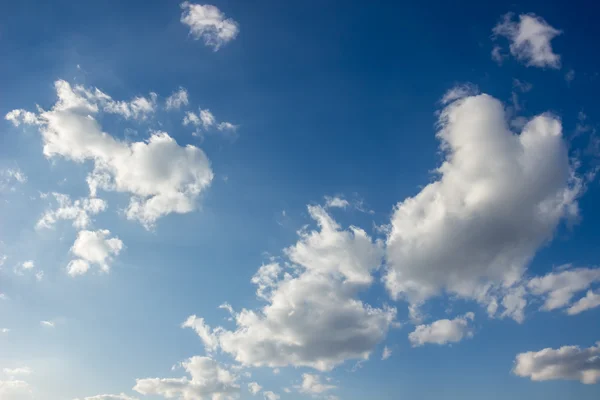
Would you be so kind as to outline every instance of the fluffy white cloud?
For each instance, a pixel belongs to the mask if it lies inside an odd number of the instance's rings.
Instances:
[[[211,46],[216,51],[223,45],[236,38],[239,32],[239,27],[237,22],[230,18],[226,18],[224,14],[216,7],[211,5],[204,5],[196,4],[186,1],[181,4],[183,11],[181,18],[181,22],[189,27],[191,35],[198,39],[202,39],[207,46]]]
[[[202,191],[210,185],[213,175],[208,159],[202,150],[192,145],[180,147],[174,139],[164,132],[154,132],[147,141],[128,143],[119,140],[104,132],[94,116],[102,110],[134,118],[144,116],[152,104],[138,98],[130,102],[116,102],[97,89],[89,90],[81,86],[73,86],[59,79],[55,84],[58,99],[50,111],[39,110],[35,122],[39,127],[44,143],[43,152],[48,157],[60,156],[76,162],[94,161],[94,169],[87,179],[91,195],[95,197],[98,189],[110,190],[128,193],[132,196],[126,214],[129,219],[138,220],[148,228],[152,227],[159,217],[172,213],[186,213],[196,209],[196,200]]]
[[[441,345],[458,342],[464,338],[473,336],[473,329],[470,325],[470,321],[474,320],[474,314],[470,312],[463,316],[450,320],[446,319],[438,320],[429,325],[420,325],[416,327],[415,331],[409,334],[409,339],[413,347],[420,346],[428,343],[432,343]]]
[[[31,395],[31,389],[28,383],[24,381],[18,380],[10,380],[4,381],[0,380],[0,399],[5,400],[14,400],[29,399]]]
[[[4,368],[3,370],[4,374],[10,377],[29,375],[33,372],[31,368],[27,367],[17,367],[15,368]]]
[[[529,352],[521,353],[516,356],[515,365],[513,371],[516,375],[523,377],[529,377],[532,381],[563,380],[576,380],[586,384],[596,384],[600,379],[600,342],[594,346],[582,349],[577,346],[564,346],[558,349],[546,348],[537,352]]]
[[[573,304],[566,312],[570,315],[575,315],[587,310],[598,307],[600,306],[600,294],[592,292],[591,290],[586,293],[586,296],[582,298]]]
[[[381,359],[384,360],[385,360],[391,357],[392,353],[392,351],[389,347],[385,346],[382,352],[382,356]]]
[[[14,272],[19,275],[21,275],[26,271],[30,271],[34,269],[35,268],[35,264],[33,260],[29,260],[19,264],[15,267]]]
[[[139,399],[129,396],[128,396],[123,393],[119,394],[104,394],[88,397],[83,398],[83,400],[137,400]]]
[[[223,400],[236,398],[240,388],[236,381],[238,378],[235,374],[225,368],[210,358],[206,357],[194,356],[181,364],[191,377],[191,379],[186,377],[180,378],[154,378],[138,379],[133,389],[139,393],[145,395],[158,395],[168,399],[175,398],[179,398],[183,400]]]
[[[38,221],[36,225],[37,229],[48,228],[52,228],[58,220],[73,220],[73,226],[79,229],[87,228],[92,222],[90,215],[95,215],[107,209],[107,203],[99,198],[84,198],[73,201],[68,195],[54,192],[52,194],[57,204],[57,208],[47,210]]]
[[[265,391],[263,394],[265,400],[279,400],[280,398],[281,397],[277,394],[271,391]]]
[[[514,15],[510,13],[505,15],[500,23],[494,27],[493,31],[494,35],[506,37],[510,42],[510,51],[512,55],[529,66],[541,67],[560,68],[561,63],[560,56],[554,53],[551,44],[551,40],[562,32],[556,29],[551,26],[542,18],[533,14],[521,14],[518,21],[513,20]]]
[[[520,305],[516,288],[529,262],[539,247],[552,238],[555,229],[563,218],[576,216],[578,212],[577,197],[581,190],[581,180],[574,174],[562,136],[560,120],[549,114],[538,115],[528,122],[518,136],[508,128],[506,115],[502,104],[490,96],[484,94],[462,98],[450,104],[440,113],[438,138],[446,158],[437,170],[439,178],[425,187],[416,195],[397,204],[391,220],[391,231],[387,238],[387,254],[388,268],[385,278],[386,285],[393,298],[405,297],[414,305],[445,292],[495,305],[489,309],[491,315],[497,311],[497,296],[505,296],[513,290],[513,298],[502,303],[510,304],[517,316]]]
[[[536,295],[545,296],[545,301],[541,309],[548,311],[568,306],[576,293],[588,289],[594,282],[600,282],[600,268],[591,269],[587,268],[565,269],[568,265],[558,272],[552,272],[544,276],[532,278],[528,283],[528,287],[531,292]]]
[[[258,287],[257,296],[269,303],[257,311],[245,309],[234,315],[237,328],[232,331],[221,328],[212,331],[210,335],[216,335],[221,349],[244,365],[277,367],[288,366],[306,366],[326,371],[349,359],[366,359],[372,350],[385,336],[396,315],[396,310],[388,307],[375,308],[365,304],[358,299],[359,290],[368,288],[373,279],[371,273],[380,266],[383,250],[380,241],[375,242],[362,230],[356,227],[344,230],[333,220],[321,206],[309,206],[309,215],[318,223],[320,230],[315,231],[301,230],[299,242],[283,251],[289,260],[282,267],[277,262],[262,266],[252,280]],[[203,325],[202,336],[206,336]]]
[[[40,325],[44,327],[54,328],[55,326],[55,322],[51,321],[43,320],[44,321],[40,321]]]
[[[309,394],[321,394],[328,391],[336,388],[336,386],[327,384],[321,382],[321,378],[319,375],[304,373],[302,376],[302,381],[301,385],[297,387],[298,391],[302,393]]]
[[[258,394],[262,389],[262,387],[256,382],[250,382],[248,385],[248,389],[251,394],[254,395]]]
[[[110,238],[110,231],[106,230],[101,230],[93,231],[83,230],[79,232],[71,250],[74,256],[78,257],[70,262],[67,267],[67,271],[69,275],[74,276],[84,274],[88,271],[92,264],[98,265],[102,272],[108,272],[110,269],[110,264],[113,260],[113,256],[117,256],[123,248],[123,242],[116,237]]]
[[[176,92],[175,92],[167,98],[165,102],[165,106],[167,110],[178,109],[189,104],[188,96],[188,92],[185,88],[181,88]]]
[[[18,110],[13,110],[6,114],[5,119],[8,121],[12,122],[14,126],[19,126],[23,123],[32,125],[37,123],[37,115],[32,112],[16,109]]]

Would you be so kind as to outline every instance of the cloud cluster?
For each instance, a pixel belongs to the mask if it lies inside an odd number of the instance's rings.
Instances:
[[[31,398],[31,393],[32,393],[30,385],[26,382],[21,380],[11,380],[13,379],[4,381],[0,380],[0,399],[14,400],[29,399]]]
[[[224,14],[216,7],[211,5],[204,5],[196,4],[186,1],[181,4],[183,11],[181,18],[181,22],[189,27],[191,35],[198,39],[202,39],[206,45],[212,47],[216,51],[223,45],[236,38],[239,32],[239,27],[237,22],[230,18],[226,18]]]
[[[529,290],[534,294],[543,297],[545,300],[541,310],[549,311],[570,306],[573,297],[579,292],[586,290],[594,283],[600,282],[600,268],[587,268],[565,269],[570,266],[564,266],[556,272],[552,272],[540,277],[534,277],[528,283]],[[594,294],[591,291],[588,299],[582,301],[568,311],[571,314],[576,314],[592,307],[595,302]]]
[[[519,15],[519,20],[515,22],[513,13],[508,13],[503,17],[502,21],[493,28],[494,35],[506,37],[510,42],[510,51],[513,56],[528,66],[556,68],[560,68],[561,64],[560,56],[554,53],[551,44],[551,40],[562,32],[556,29],[551,26],[542,18],[533,14],[525,14]],[[501,62],[504,57],[501,53],[500,47],[496,46],[492,52],[492,56],[496,61]]]
[[[107,230],[99,230],[95,231],[83,230],[78,232],[78,236],[70,250],[76,258],[68,263],[67,270],[68,275],[75,276],[85,274],[90,269],[91,265],[97,265],[103,273],[110,271],[110,264],[113,260],[113,257],[118,255],[124,247],[123,242],[119,239],[115,237],[110,237],[110,232]]]
[[[491,316],[499,309],[496,297],[512,294],[512,298],[502,298],[501,305],[510,307],[518,315],[520,300],[518,285],[529,262],[540,246],[550,239],[561,220],[578,215],[577,197],[581,190],[581,181],[574,174],[563,138],[560,120],[550,114],[542,114],[530,120],[518,136],[507,127],[506,113],[501,102],[488,95],[463,97],[451,103],[440,113],[438,137],[445,159],[437,170],[438,179],[424,187],[419,193],[398,203],[391,218],[391,231],[387,238],[387,271],[384,282],[393,298],[406,298],[413,304],[418,304],[445,291],[451,294],[488,304]]]
[[[594,384],[600,381],[600,342],[594,346],[582,349],[577,346],[564,346],[558,349],[546,348],[537,352],[529,352],[521,353],[516,356],[513,373],[522,377],[527,377],[534,381],[561,380],[576,380],[586,384]]]
[[[217,122],[217,120],[213,113],[208,109],[199,109],[198,113],[190,111],[186,112],[183,121],[183,125],[186,126],[190,125],[196,127],[196,131],[193,135],[200,136],[202,131],[207,132],[214,128],[226,135],[234,135],[239,127],[229,122]]]
[[[140,221],[148,229],[152,228],[158,218],[171,213],[186,213],[196,209],[196,201],[201,192],[211,184],[213,173],[208,159],[202,150],[192,145],[181,147],[166,132],[154,132],[147,141],[128,143],[119,140],[104,132],[94,116],[102,110],[117,113],[134,118],[142,116],[151,108],[141,105],[148,103],[137,98],[130,102],[117,102],[97,89],[89,90],[81,86],[73,86],[59,79],[55,84],[58,99],[50,111],[40,110],[33,121],[17,117],[6,117],[16,123],[33,123],[39,127],[44,143],[43,151],[48,158],[59,156],[76,162],[93,161],[94,169],[87,179],[92,198],[96,196],[99,189],[131,193],[130,203],[125,212],[129,219]]]
[[[72,220],[74,228],[82,229],[87,228],[92,222],[90,215],[95,215],[106,210],[107,204],[103,199],[97,198],[83,198],[72,201],[69,195],[53,192],[52,194],[57,204],[57,208],[47,210],[40,218],[35,227],[39,229],[48,228],[53,228],[54,224],[59,220]]]
[[[253,279],[257,287],[257,295],[268,303],[264,308],[256,310],[245,309],[233,315],[237,326],[235,330],[220,328],[209,330],[203,323],[193,323],[188,319],[186,325],[194,328],[208,347],[216,340],[222,351],[231,355],[243,365],[276,367],[289,366],[304,366],[326,371],[349,359],[366,359],[376,345],[384,338],[395,319],[396,310],[390,307],[376,308],[366,304],[358,299],[359,292],[369,287],[373,280],[372,272],[379,268],[383,254],[382,243],[373,241],[364,231],[355,226],[343,231],[322,206],[308,206],[308,212],[321,229],[312,231],[303,230],[297,243],[283,251],[289,260],[282,266],[278,262],[261,267]]]
[[[207,357],[196,356],[182,362],[182,366],[192,378],[185,377],[181,378],[152,378],[138,379],[133,390],[144,395],[155,395],[162,396],[166,398],[180,398],[184,400],[224,400],[237,398],[240,388],[239,384],[237,383],[238,377],[233,373],[212,359]]]
[[[300,393],[310,394],[312,395],[317,394],[321,394],[328,391],[335,389],[337,386],[333,385],[322,383],[321,378],[319,375],[304,373],[302,376],[302,383],[297,388]]]
[[[167,110],[178,109],[189,104],[188,96],[188,92],[185,88],[181,88],[175,92],[166,99],[165,103],[165,107]]]
[[[447,319],[438,320],[428,325],[419,325],[413,332],[409,334],[409,339],[413,347],[420,346],[429,343],[441,345],[459,342],[464,338],[473,336],[473,329],[469,322],[474,320],[474,314],[470,312],[462,316],[451,320]]]

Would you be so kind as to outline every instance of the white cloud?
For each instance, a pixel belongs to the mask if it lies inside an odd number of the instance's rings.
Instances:
[[[24,381],[18,380],[12,380],[4,381],[0,380],[0,399],[7,400],[12,400],[29,399],[31,394],[31,389],[28,383]]]
[[[137,220],[150,230],[158,218],[171,213],[187,213],[196,209],[196,200],[202,191],[210,185],[213,175],[208,159],[202,150],[192,145],[181,147],[166,132],[154,132],[147,141],[128,143],[119,140],[104,132],[94,116],[102,109],[106,112],[116,112],[134,117],[148,109],[143,101],[136,99],[127,106],[121,106],[126,102],[115,102],[107,95],[96,89],[94,91],[59,80],[54,84],[59,98],[50,111],[40,110],[36,117],[44,144],[43,150],[46,157],[60,156],[79,163],[89,160],[94,161],[94,170],[87,179],[91,195],[95,197],[98,189],[130,193],[131,197],[126,213],[128,219]]]
[[[518,21],[513,20],[514,15],[510,13],[505,15],[500,23],[494,27],[493,32],[495,36],[503,36],[510,40],[510,53],[519,60],[523,62],[528,66],[558,68],[561,66],[560,56],[554,53],[550,41],[562,32],[556,29],[551,26],[542,18],[533,14],[521,14]],[[501,53],[497,51],[491,55]],[[496,62],[499,57],[495,57]]]
[[[209,352],[213,352],[217,350],[219,345],[218,338],[216,334],[212,333],[210,327],[205,323],[203,318],[199,318],[192,314],[182,325],[183,328],[189,328],[193,329],[202,341],[208,353]]]
[[[568,306],[576,293],[588,289],[594,282],[600,282],[600,268],[586,268],[564,269],[569,266],[563,266],[559,272],[551,272],[544,276],[532,278],[528,283],[528,287],[531,292],[536,295],[545,297],[545,301],[541,309],[547,311]]]
[[[83,274],[87,272],[92,264],[98,265],[102,272],[108,272],[110,269],[110,264],[113,260],[113,256],[117,256],[123,248],[123,242],[117,238],[109,238],[110,231],[106,230],[101,230],[93,231],[83,230],[79,232],[71,250],[74,256],[79,257],[70,262],[67,267],[67,271],[69,275],[74,276]]]
[[[251,394],[254,395],[258,394],[262,389],[262,387],[256,382],[250,382],[248,385],[248,389]]]
[[[0,191],[8,190],[12,191],[16,190],[14,184],[17,183],[21,184],[27,182],[27,176],[23,171],[18,168],[7,168],[9,169],[0,170]]]
[[[586,294],[586,296],[582,298],[573,304],[566,312],[570,315],[575,315],[587,310],[600,306],[600,294],[594,292],[590,290]]]
[[[495,45],[492,50],[491,55],[492,58],[497,64],[501,65],[503,62],[508,56],[508,55],[503,53],[502,50],[501,46]]]
[[[521,353],[516,356],[513,373],[522,377],[528,377],[534,381],[561,380],[576,380],[586,384],[596,384],[600,379],[600,342],[594,346],[582,349],[577,346],[565,346],[558,349],[546,348],[537,352],[529,352]]]
[[[346,200],[342,198],[336,196],[336,197],[325,196],[326,206],[328,208],[342,208],[344,209],[350,205],[350,203]]]
[[[107,204],[104,200],[97,198],[84,198],[73,201],[68,195],[54,192],[52,194],[57,204],[57,208],[47,210],[41,217],[36,224],[36,228],[40,229],[47,228],[53,228],[54,224],[59,220],[72,220],[74,228],[82,229],[87,228],[92,222],[90,215],[95,215],[107,209]]]
[[[463,316],[450,320],[446,319],[438,320],[429,325],[420,325],[416,327],[415,331],[409,334],[409,339],[413,347],[420,346],[428,343],[432,343],[442,345],[450,343],[455,343],[461,341],[464,337],[473,337],[473,329],[470,325],[470,321],[474,320],[474,314],[470,312]]]
[[[8,328],[1,328],[0,331],[0,333],[6,334],[10,332],[10,329]]]
[[[20,126],[22,123],[30,125],[38,124],[37,116],[35,113],[22,110],[13,110],[6,114],[5,119],[8,121],[12,122],[14,126]]]
[[[496,296],[504,296],[515,290],[529,262],[539,247],[551,239],[560,220],[578,215],[577,197],[581,190],[581,180],[576,176],[570,163],[559,120],[548,113],[530,119],[519,135],[513,134],[507,126],[504,108],[498,100],[484,94],[461,99],[450,104],[440,114],[438,137],[446,159],[437,170],[438,179],[424,188],[416,195],[397,204],[391,220],[391,231],[387,238],[387,254],[388,268],[385,278],[387,288],[394,298],[406,297],[412,304],[418,304],[445,291],[460,297],[474,299],[486,304],[496,302]],[[517,298],[507,299],[518,317]]]
[[[31,271],[35,268],[35,264],[33,260],[29,260],[17,265],[14,270],[15,273],[22,276],[25,271]]]
[[[371,273],[380,266],[382,254],[382,243],[373,241],[363,230],[355,227],[343,231],[321,206],[308,206],[309,214],[318,224],[321,230],[315,231],[301,230],[299,242],[283,251],[289,260],[283,266],[271,263],[260,268],[252,281],[258,286],[257,295],[269,303],[257,311],[245,309],[234,315],[237,329],[230,331],[219,327],[211,333],[217,336],[221,350],[233,356],[239,362],[245,365],[275,367],[292,366],[306,366],[321,370],[329,370],[348,359],[366,359],[374,348],[385,336],[396,315],[396,310],[388,307],[375,308],[360,301],[357,296],[360,291],[369,287],[373,279]]]
[[[328,391],[333,390],[337,386],[325,384],[321,382],[321,378],[319,375],[304,373],[302,376],[302,381],[301,385],[297,387],[298,391],[302,393],[314,395],[315,394],[321,394]]]
[[[165,106],[167,110],[178,109],[189,104],[188,96],[188,92],[185,88],[181,88],[176,92],[175,92],[167,98],[165,102]]]
[[[55,322],[51,321],[42,320],[44,321],[40,321],[40,325],[45,327],[54,328],[55,326]]]
[[[93,396],[83,398],[83,400],[138,400],[138,399],[127,395],[123,393],[119,394],[104,394]],[[77,400],[79,399],[74,399]]]
[[[35,275],[35,277],[38,282],[43,280],[44,276],[44,271],[38,271]]]
[[[263,394],[265,400],[279,400],[280,398],[281,397],[277,394],[271,391],[265,391]]]
[[[155,378],[137,379],[134,390],[143,395],[158,395],[168,399],[175,398],[180,398],[184,400],[200,400],[205,399],[218,400],[235,399],[241,387],[236,382],[238,378],[235,374],[225,368],[210,358],[206,357],[194,356],[181,364],[191,377],[191,379],[186,377],[180,378]]]
[[[18,376],[29,375],[33,372],[30,367],[17,367],[15,368],[4,368],[3,371],[7,376],[12,377]]]
[[[225,135],[231,135],[235,136],[238,126],[228,122],[219,122],[211,111],[207,109],[199,109],[198,114],[191,111],[186,112],[183,121],[183,125],[185,126],[192,125],[198,129],[194,135],[201,136],[201,128],[206,132],[216,128]]]
[[[392,351],[389,347],[385,346],[382,352],[382,356],[381,358],[382,360],[386,360],[391,357],[392,353]]]
[[[181,4],[183,11],[181,18],[181,22],[189,27],[191,35],[198,39],[202,39],[207,46],[213,47],[216,51],[223,45],[236,38],[239,32],[239,27],[237,22],[230,18],[226,18],[224,14],[216,7],[211,5],[204,5],[196,4],[186,1]]]
[[[447,91],[444,95],[440,101],[442,105],[446,105],[455,101],[466,97],[478,95],[479,91],[478,87],[470,83],[455,86]]]

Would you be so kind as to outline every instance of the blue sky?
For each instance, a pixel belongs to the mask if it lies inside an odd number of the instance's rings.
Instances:
[[[0,296],[0,400],[263,399],[506,399],[598,399],[600,376],[600,270],[598,266],[598,122],[599,58],[594,46],[600,27],[580,16],[597,11],[590,3],[551,2],[431,4],[343,2],[214,1],[209,3],[167,1],[1,2],[0,31]]]

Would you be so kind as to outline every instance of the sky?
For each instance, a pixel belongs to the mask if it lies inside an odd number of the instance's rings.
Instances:
[[[600,273],[598,247],[600,145],[599,124],[600,56],[595,48],[600,26],[584,16],[599,11],[591,2],[453,2],[243,1],[182,2],[169,0],[81,2],[26,0],[0,3],[0,400],[40,400],[415,399],[599,399],[600,389]]]

